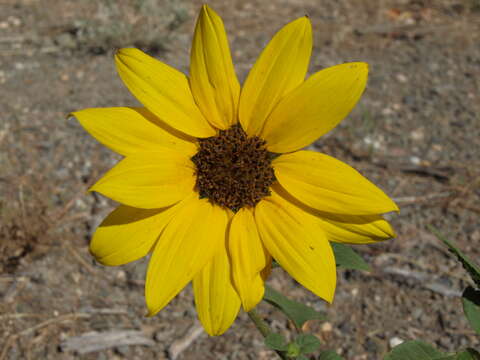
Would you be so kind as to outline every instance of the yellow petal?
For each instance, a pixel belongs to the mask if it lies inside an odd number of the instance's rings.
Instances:
[[[196,307],[199,318],[208,335],[215,336],[223,334],[231,325],[237,316],[240,308],[240,300],[231,282],[230,262],[224,245],[223,247],[213,258],[193,279],[193,285]]]
[[[201,113],[194,101],[187,77],[182,73],[135,48],[125,48],[118,51],[115,56],[118,73],[125,84],[134,96],[155,115],[170,126],[189,135],[202,138],[215,135],[215,131]]]
[[[275,106],[281,99],[304,81],[308,67],[312,46],[312,36],[311,23],[307,17],[302,17],[288,24],[279,31],[272,39],[263,51],[248,75],[241,92],[239,107],[239,119],[244,130],[251,136],[260,134],[265,121]]]
[[[326,234],[328,241],[355,244],[363,244],[372,243],[389,239],[396,236],[394,231],[388,222],[380,215],[351,216],[347,215],[325,214],[321,218],[320,226]]]
[[[255,218],[261,238],[267,250],[278,263],[294,278],[305,287],[328,302],[332,302],[336,284],[336,269],[334,255],[330,245],[324,233],[316,222],[312,221],[312,216],[285,200],[272,189],[272,195],[259,203],[255,209]]]
[[[90,251],[97,260],[104,265],[111,266],[119,266],[139,259],[147,255],[158,238],[163,229],[178,209],[174,206],[161,209],[140,209],[121,205],[106,217],[105,219],[96,230],[90,244]]]
[[[294,153],[281,155],[272,162],[276,177],[280,184],[292,195],[306,205],[323,212],[353,215],[367,215],[378,214],[399,210],[396,205],[385,193],[350,166],[327,155],[311,151],[299,151]]]
[[[269,257],[260,239],[253,215],[252,209],[242,208],[235,214],[230,227],[228,243],[232,266],[232,278],[236,289],[241,299],[244,310],[249,311],[255,307],[262,299],[264,292],[264,283],[260,273],[266,267],[269,262]]]
[[[146,209],[160,208],[171,205],[183,199],[193,192],[195,181],[193,164],[187,156],[171,150],[167,150],[160,152],[146,152],[136,153],[123,159],[90,188],[90,191],[95,191],[118,202],[129,206]]]
[[[156,244],[148,267],[145,290],[146,303],[149,310],[149,316],[152,316],[162,309],[193,277],[211,261],[215,254],[219,252],[225,245],[225,237],[228,218],[226,211],[209,203],[207,199],[198,199],[197,194],[180,203],[181,207],[164,230]]]
[[[312,76],[296,89],[285,97],[271,113],[260,136],[267,141],[267,147],[271,152],[282,153],[298,150],[308,145],[335,127],[354,107],[365,89],[368,73],[368,65],[364,63],[347,63],[322,70]]]
[[[372,243],[389,239],[396,236],[394,231],[388,222],[382,216],[377,214],[371,215],[349,215],[328,213],[319,211],[309,207],[287,192],[280,184],[276,183],[272,187],[281,197],[305,212],[305,216],[311,218],[313,222],[317,223],[324,233],[329,241],[354,244],[363,244]]]
[[[159,148],[166,148],[179,151],[189,155],[194,155],[197,149],[193,138],[188,138],[184,134],[169,128],[145,108],[113,107],[115,108],[91,108],[75,112],[71,114],[76,117],[82,126],[94,137],[100,142],[114,151],[125,156],[133,154],[140,151],[159,151]]]
[[[236,76],[223,23],[220,17],[207,5],[203,5],[196,25],[191,53],[190,82],[192,92],[198,106],[207,120],[218,129],[226,129],[237,122],[237,110],[240,91],[240,86]]]

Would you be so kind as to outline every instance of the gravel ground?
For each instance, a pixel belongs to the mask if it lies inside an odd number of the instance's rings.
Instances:
[[[115,47],[136,46],[183,71],[188,70],[189,50],[195,18],[201,3],[197,1],[138,0],[108,1],[2,0],[0,8],[0,190],[0,359],[171,359],[180,350],[178,359],[275,359],[274,353],[265,350],[262,339],[243,313],[228,332],[220,337],[211,338],[198,330],[191,289],[187,288],[155,318],[145,318],[143,291],[146,260],[118,268],[105,268],[93,262],[86,249],[92,232],[114,204],[94,194],[86,194],[86,189],[119,159],[88,136],[73,119],[65,117],[69,112],[88,107],[136,105],[135,101],[122,84],[115,71],[112,56]],[[368,88],[357,108],[338,128],[311,146],[349,163],[373,180],[398,202],[402,211],[391,219],[399,236],[394,241],[356,248],[372,266],[372,273],[340,270],[335,303],[329,306],[298,285],[281,270],[275,269],[269,282],[272,287],[328,313],[327,323],[311,322],[305,327],[320,338],[324,348],[335,349],[348,360],[381,359],[393,344],[403,340],[421,338],[448,352],[466,346],[480,347],[480,342],[464,319],[458,295],[467,283],[465,273],[426,227],[432,224],[456,243],[474,260],[480,255],[479,201],[480,197],[480,100],[480,4],[479,0],[375,0],[365,1],[325,0],[211,1],[210,5],[225,19],[238,75],[244,79],[255,58],[277,29],[289,21],[307,13],[313,24],[315,42],[310,71],[346,61],[366,61],[371,65]],[[101,341],[126,344],[81,355],[72,340],[94,330]],[[293,326],[271,307],[261,303],[259,310],[279,332],[288,332]]]

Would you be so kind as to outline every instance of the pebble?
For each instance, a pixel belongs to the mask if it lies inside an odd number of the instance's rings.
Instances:
[[[403,343],[404,341],[404,340],[398,337],[394,337],[389,340],[389,344],[390,348],[394,348],[394,347],[399,345]]]
[[[422,309],[420,308],[416,308],[412,313],[413,318],[415,319],[419,319],[423,314],[424,313]]]
[[[421,163],[421,159],[419,157],[415,156],[411,156],[409,159],[411,163],[415,165],[419,165]]]
[[[21,25],[21,20],[18,18],[13,16],[9,16],[7,19],[7,21],[15,27],[17,27]]]
[[[130,353],[130,348],[127,346],[123,346],[123,345],[115,348],[115,349],[117,352],[119,354],[123,356],[128,358]]]
[[[425,136],[423,128],[419,128],[414,130],[410,133],[410,136],[413,140],[418,141],[419,141],[423,140]]]
[[[408,80],[408,78],[403,74],[400,73],[396,75],[396,79],[401,83],[406,83]]]
[[[331,332],[333,329],[333,327],[331,323],[327,322],[326,322],[321,325],[321,331],[324,332]]]
[[[56,40],[57,44],[61,47],[67,48],[71,49],[76,48],[77,44],[73,35],[69,33],[63,33],[58,36],[57,36],[55,40]]]

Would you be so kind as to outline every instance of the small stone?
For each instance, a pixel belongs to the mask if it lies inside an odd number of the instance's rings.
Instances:
[[[390,348],[394,348],[394,347],[399,345],[403,343],[404,341],[404,340],[398,337],[394,337],[389,340],[389,344]]]
[[[403,74],[400,73],[396,75],[396,79],[401,83],[406,83],[408,80],[408,78]]]
[[[55,39],[58,45],[62,47],[72,49],[76,47],[76,43],[75,39],[73,35],[69,33],[63,33],[58,36]]]
[[[130,348],[127,346],[119,346],[115,349],[117,353],[125,357],[128,357],[130,352]]]
[[[382,115],[386,116],[391,115],[395,112],[389,107],[388,107],[386,108],[385,108],[381,111]]]
[[[333,327],[331,323],[327,322],[326,322],[322,324],[321,329],[322,332],[331,332],[333,329]]]
[[[122,270],[119,270],[116,274],[116,278],[121,281],[125,281],[127,277],[126,274],[126,272]]]
[[[21,20],[18,18],[13,16],[9,16],[7,20],[14,26],[17,27],[21,25]]]
[[[411,156],[409,159],[412,164],[416,165],[420,165],[421,161],[421,159],[419,157],[415,156]]]
[[[419,141],[423,140],[425,136],[423,128],[419,128],[414,130],[410,133],[410,136],[413,140],[418,141]]]
[[[478,229],[476,230],[472,233],[471,238],[472,242],[475,243],[479,241],[480,241],[480,230]]]
[[[412,317],[415,319],[419,319],[423,313],[423,310],[420,308],[416,308],[412,313]]]
[[[78,284],[80,282],[81,276],[79,273],[75,272],[71,274],[72,279],[74,282],[74,283]]]

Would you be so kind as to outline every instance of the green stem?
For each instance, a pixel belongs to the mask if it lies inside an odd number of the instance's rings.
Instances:
[[[256,311],[255,309],[250,310],[252,311],[247,312],[247,313],[249,317],[255,325],[264,338],[265,338],[270,334],[274,332],[272,330],[269,326],[260,316]],[[276,350],[275,351],[277,354],[281,359],[288,360],[287,356],[286,356],[285,352]]]

